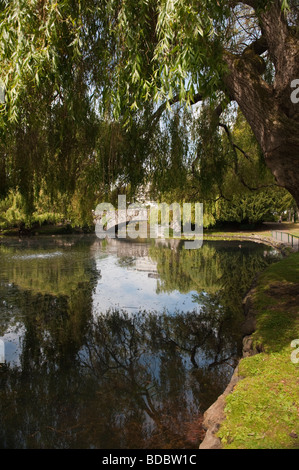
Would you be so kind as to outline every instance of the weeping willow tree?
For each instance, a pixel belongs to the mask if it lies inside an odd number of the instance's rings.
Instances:
[[[298,150],[299,120],[296,92],[292,87],[299,76],[298,43],[298,6],[296,1],[263,0],[239,1],[125,0],[2,0],[0,4],[0,78],[5,89],[6,98],[0,109],[1,156],[0,173],[0,189],[2,197],[12,188],[18,188],[30,214],[41,188],[54,200],[60,199],[68,206],[72,198],[73,209],[86,217],[98,199],[111,195],[112,189],[135,191],[140,184],[151,181],[154,189],[176,194],[179,187],[182,200],[188,194],[217,198],[227,198],[224,181],[230,167],[245,191],[255,190],[266,184],[275,184],[288,190],[298,203]],[[273,176],[252,183],[254,172],[246,172],[247,152],[239,146],[231,129],[233,110],[241,109],[260,149],[261,158]],[[199,104],[203,111],[189,111]],[[192,146],[189,131],[193,128]],[[186,115],[194,124],[186,123]],[[179,106],[187,106],[183,113]]]
[[[153,116],[153,122],[168,108],[181,101],[190,105],[201,102],[209,106],[211,115],[210,124],[210,136],[216,133],[219,126],[225,124],[225,112],[232,103],[238,106],[247,120],[262,151],[264,160],[279,186],[286,188],[299,204],[298,177],[296,169],[298,163],[299,107],[294,90],[299,76],[299,46],[298,23],[299,11],[298,2],[273,0],[229,1],[212,2],[195,0],[187,2],[181,0],[125,2],[115,0],[107,3],[115,13],[110,27],[117,46],[115,76],[115,84],[117,88],[116,109],[121,96],[127,107],[139,108],[149,95],[160,105]],[[229,136],[232,149],[237,149]]]
[[[34,203],[41,190],[49,194],[51,202],[64,195],[73,194],[79,179],[89,163],[87,156],[91,159],[94,151],[97,131],[96,116],[90,106],[89,91],[86,77],[87,71],[80,56],[75,38],[78,25],[69,26],[70,17],[61,16],[53,3],[48,10],[46,2],[1,2],[1,72],[6,92],[6,102],[2,106],[0,129],[1,135],[1,194],[6,195],[11,188],[18,189],[24,201],[26,214],[31,214],[34,209]],[[74,17],[77,13],[73,6]]]
[[[143,110],[131,110],[131,120],[136,124],[128,129],[123,126],[127,116],[122,110],[115,119],[115,106],[105,98],[105,86],[110,83],[113,66],[111,60],[116,48],[111,39],[109,22],[103,13],[105,9],[104,3],[86,2],[17,1],[0,3],[0,44],[1,78],[5,88],[5,102],[0,105],[0,196],[10,203],[9,190],[18,191],[21,197],[17,210],[28,215],[27,220],[31,220],[37,205],[44,208],[45,201],[57,211],[81,223],[90,222],[92,211],[101,199],[113,198],[113,191],[127,191],[132,195],[144,181],[149,154],[157,159],[158,146],[146,131],[149,117],[152,113],[153,104],[149,103]]]

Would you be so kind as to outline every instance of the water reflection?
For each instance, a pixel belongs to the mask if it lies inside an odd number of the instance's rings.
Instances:
[[[124,448],[198,448],[202,434],[201,415],[226,387],[240,352],[240,330],[243,319],[241,301],[255,274],[273,261],[271,249],[249,243],[240,248],[237,244],[206,243],[201,250],[184,251],[177,241],[161,243],[130,243],[116,240],[102,241],[89,237],[72,239],[68,237],[7,243],[0,246],[0,335],[6,342],[6,364],[0,367],[0,447],[5,448],[98,448],[103,449]]]

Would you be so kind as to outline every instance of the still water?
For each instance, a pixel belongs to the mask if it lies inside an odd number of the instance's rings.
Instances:
[[[179,241],[130,242],[117,240],[100,240],[93,236],[64,237],[2,240],[0,246],[0,338],[5,346],[5,363],[0,365],[0,448],[41,448],[154,449],[197,449],[203,436],[201,424],[203,413],[226,388],[241,352],[243,312],[242,299],[256,274],[277,259],[277,253],[271,248],[249,242],[205,242],[200,250],[185,250]]]

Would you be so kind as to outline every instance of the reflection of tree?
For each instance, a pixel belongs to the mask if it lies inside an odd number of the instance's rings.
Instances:
[[[160,288],[197,291],[193,298],[201,307],[190,313],[174,312],[170,315],[142,312],[132,315],[120,311],[103,312],[96,320],[92,321],[92,292],[97,274],[94,269],[94,261],[81,248],[79,276],[75,274],[72,281],[66,281],[63,264],[55,265],[54,258],[42,265],[42,275],[50,279],[54,268],[59,279],[56,289],[51,281],[48,293],[41,289],[36,268],[36,289],[27,290],[24,271],[17,271],[9,267],[8,271],[13,277],[15,285],[0,284],[1,294],[9,296],[10,312],[23,326],[25,331],[22,341],[21,363],[19,367],[1,367],[0,372],[0,446],[8,448],[24,447],[35,448],[133,448],[198,448],[201,429],[200,422],[202,414],[224,389],[232,372],[239,345],[239,327],[242,317],[239,307],[240,295],[251,276],[267,262],[249,251],[243,258],[237,249],[232,250],[231,258],[214,245],[201,252],[184,252],[168,251],[167,247],[156,252],[161,280]],[[216,283],[217,289],[212,288],[212,282]],[[172,264],[170,270],[167,265],[169,260]],[[1,315],[6,307],[1,305]]]
[[[220,286],[219,281],[221,274],[221,268],[214,258],[218,256],[215,249],[212,245],[204,244],[200,250],[188,250],[180,249],[176,250],[162,245],[153,245],[150,250],[150,255],[154,261],[158,262],[158,270],[161,280],[158,284],[157,288],[158,292],[170,292],[176,289],[183,293],[194,291],[201,291],[209,287],[215,293]]]
[[[119,258],[117,264],[121,267],[125,268],[129,267],[134,266],[134,264],[136,260],[136,258],[128,256],[123,257]]]
[[[220,304],[230,307],[233,311],[240,308],[242,298],[250,286],[256,274],[264,269],[273,260],[273,256],[264,257],[264,252],[271,251],[266,246],[249,243],[242,243],[242,250],[239,242],[224,243],[220,242],[204,242],[202,248],[197,250],[173,249],[156,245],[151,247],[150,254],[153,260],[157,261],[160,280],[157,288],[158,292],[170,292],[176,290],[186,293],[193,291],[200,293],[205,292],[211,296],[216,295]]]
[[[57,349],[57,337],[40,333],[31,323],[27,325],[27,333],[23,344],[22,363],[20,368],[11,368],[1,371],[1,442],[4,447],[69,447],[130,448],[133,442],[136,447],[147,448],[193,448],[199,444],[201,414],[226,386],[228,366],[208,368],[215,355],[211,348],[219,349],[218,316],[206,310],[201,316],[194,312],[170,316],[143,312],[130,316],[125,312],[112,311],[99,316],[96,322],[89,323],[85,344],[76,357],[66,349],[67,343]],[[229,336],[223,339],[228,348],[232,341]],[[73,338],[71,331],[67,331],[68,337]],[[57,325],[59,331],[59,319]]]
[[[1,262],[4,269],[6,280],[0,283],[0,292],[2,296],[2,302],[0,306],[0,312],[9,318],[9,326],[21,324],[25,331],[23,343],[30,342],[32,346],[30,353],[32,358],[33,345],[43,343],[43,347],[49,356],[51,348],[53,358],[63,348],[69,357],[71,345],[75,352],[81,347],[83,334],[91,314],[91,294],[99,275],[96,271],[93,258],[89,256],[89,243],[80,245],[80,239],[76,244],[75,257],[67,246],[74,246],[69,239],[66,248],[56,256],[57,252],[57,242],[60,247],[62,241],[58,240],[53,244],[38,242],[24,249],[12,246],[1,246]],[[4,334],[8,324],[1,323],[0,333]],[[27,349],[23,348],[23,355]]]
[[[80,389],[80,377],[75,367],[76,355],[84,343],[84,338],[92,312],[92,294],[97,274],[93,260],[89,255],[89,248],[87,244],[76,252],[80,267],[73,263],[62,263],[53,256],[35,256],[37,252],[43,255],[42,250],[16,250],[12,247],[6,247],[6,252],[1,252],[5,275],[0,285],[2,297],[1,314],[6,313],[9,320],[5,325],[2,321],[0,334],[5,334],[9,325],[11,331],[20,327],[22,331],[21,343],[20,366],[5,366],[0,369],[0,447],[10,448],[23,447],[52,447],[54,442],[59,447],[68,447],[68,435],[70,431],[65,432],[60,430],[68,427],[69,420],[74,423],[77,411],[76,401],[69,403],[69,397]],[[11,258],[15,251],[18,256]],[[44,253],[48,251],[43,247]]]
[[[36,244],[30,245],[22,250],[18,247],[0,246],[1,263],[4,268],[9,281],[24,290],[29,290],[38,294],[67,295],[72,291],[76,289],[78,282],[89,281],[90,274],[86,270],[86,258],[89,254],[88,249],[76,249],[76,257],[74,257],[72,249],[73,245],[70,241],[69,246],[64,247],[57,243],[50,246],[47,244]]]
[[[236,355],[236,345],[228,327],[219,335],[219,329],[224,321],[224,317],[220,317],[218,312],[212,312],[208,304],[206,310],[199,314],[195,312],[175,314],[171,316],[145,312],[129,316],[126,312],[113,311],[99,316],[89,335],[85,354],[81,358],[83,367],[89,371],[101,393],[108,388],[105,393],[110,399],[114,417],[122,416],[119,427],[114,423],[114,430],[122,441],[123,446],[129,445],[129,433],[133,426],[138,427],[139,431],[138,443],[146,446],[158,444],[165,447],[188,446],[187,432],[183,425],[199,419],[200,415],[224,389],[229,375],[233,369],[225,363],[221,366],[213,367],[214,359],[220,350],[222,359]],[[148,433],[144,432],[147,425]],[[122,427],[125,420],[126,426]]]

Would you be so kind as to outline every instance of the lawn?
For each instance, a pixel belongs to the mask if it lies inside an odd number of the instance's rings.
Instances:
[[[262,352],[240,360],[238,373],[242,377],[231,394],[226,398],[225,419],[220,428],[218,435],[221,439],[223,448],[232,449],[299,449],[299,362],[299,354],[294,347],[299,348],[299,253],[295,253],[269,267],[265,272],[261,274],[256,287],[253,292],[253,308],[256,315],[257,325],[253,338],[255,347],[259,346]],[[297,346],[291,343],[298,338]]]
[[[213,229],[204,231],[206,236],[222,236],[224,235],[234,237],[240,236],[244,236],[257,235],[261,237],[272,237],[272,230],[277,231],[281,231],[286,232],[299,237],[299,223],[286,222],[278,223],[263,223],[263,225],[258,228],[242,230],[243,229],[237,229],[233,230],[228,228],[229,229]]]

